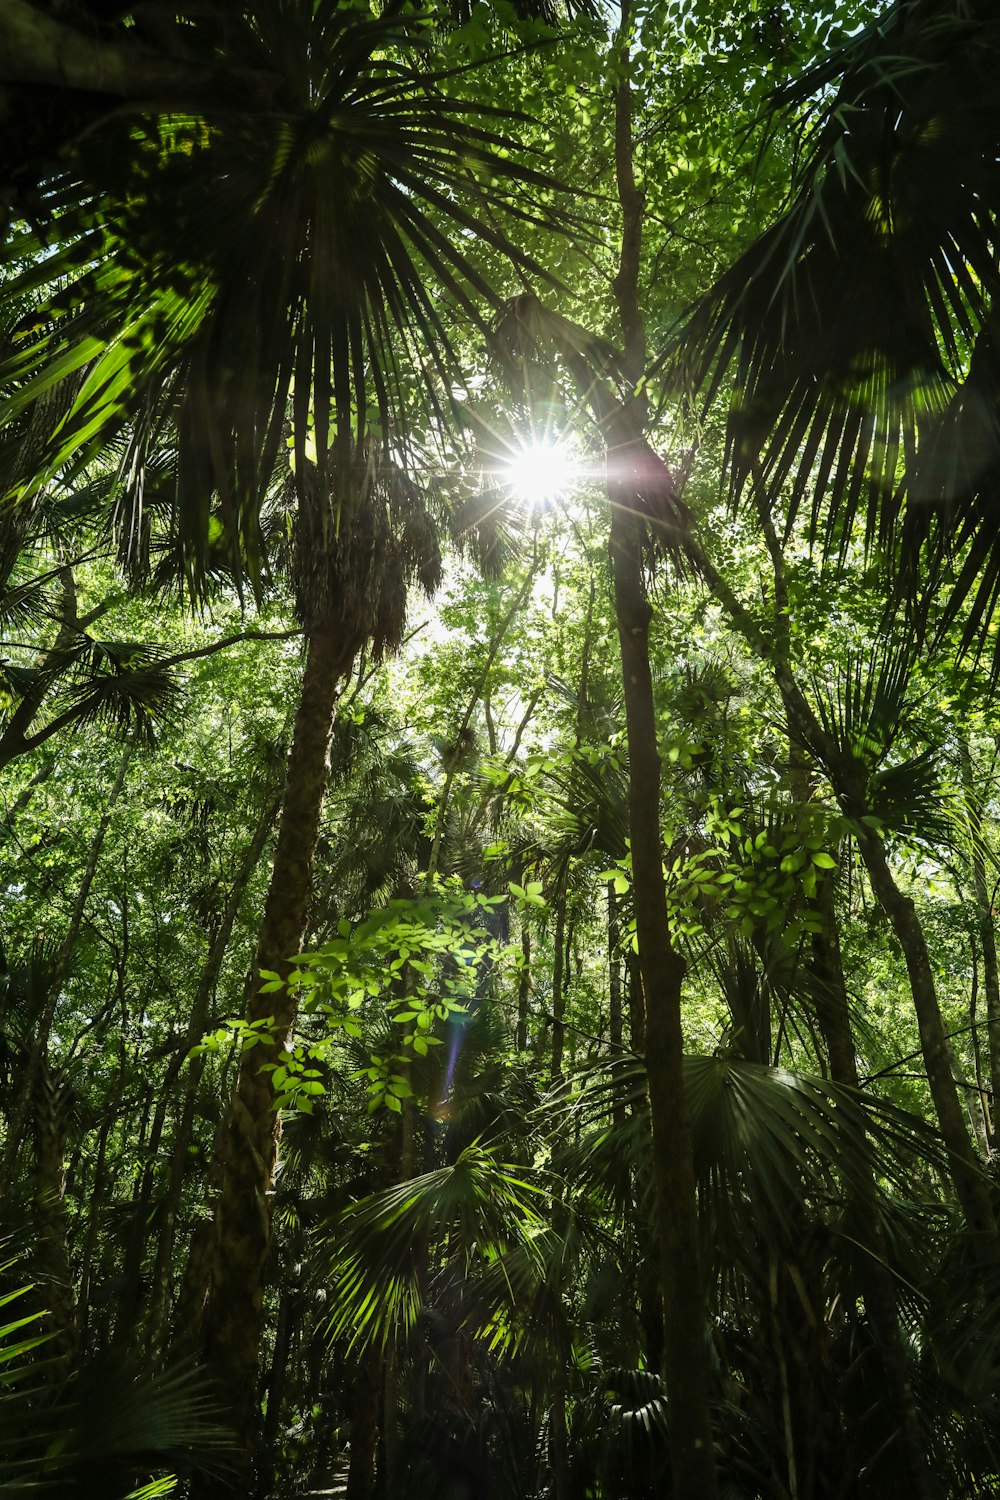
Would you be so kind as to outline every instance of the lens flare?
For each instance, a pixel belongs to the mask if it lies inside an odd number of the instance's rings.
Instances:
[[[555,501],[571,486],[577,476],[578,467],[576,457],[562,443],[538,442],[525,447],[510,460],[503,472],[503,479],[516,497],[531,505],[542,505]]]

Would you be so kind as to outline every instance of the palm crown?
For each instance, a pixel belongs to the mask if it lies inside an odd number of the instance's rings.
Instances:
[[[997,364],[993,308],[1000,280],[996,256],[1000,187],[997,165],[1000,118],[994,83],[1000,36],[995,9],[979,0],[900,0],[785,93],[788,106],[808,104],[801,162],[786,211],[731,267],[696,308],[665,358],[688,389],[714,394],[732,376],[728,437],[734,487],[764,483],[772,500],[787,485],[789,528],[804,501],[812,506],[811,533],[834,552],[847,542],[855,518],[863,516],[869,544],[902,545],[911,559],[931,540],[928,556],[939,563],[953,545],[972,544],[951,603],[955,610],[975,590],[971,631],[994,601],[1000,581],[1000,554],[988,501],[997,476]]]
[[[289,445],[298,476],[312,470],[336,495],[332,525],[338,532],[348,495],[362,488],[366,464],[357,460],[372,438],[404,444],[398,417],[419,406],[435,420],[448,417],[460,368],[453,331],[456,313],[482,330],[494,295],[482,260],[492,252],[540,271],[510,240],[504,223],[554,218],[539,202],[552,180],[509,136],[512,118],[499,109],[456,101],[445,72],[433,70],[432,36],[420,20],[309,0],[284,0],[199,16],[206,51],[249,80],[244,105],[105,122],[43,190],[50,227],[9,247],[26,265],[2,290],[8,337],[2,366],[5,492],[23,501],[52,475],[74,470],[130,421],[120,472],[127,495],[137,495],[168,427],[177,435],[176,500],[182,533],[200,559],[219,535],[252,575],[259,562],[258,511],[280,455]],[[47,433],[26,454],[25,431],[47,396]]]

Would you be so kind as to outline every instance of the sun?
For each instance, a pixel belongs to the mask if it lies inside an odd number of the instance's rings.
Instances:
[[[566,445],[558,442],[539,441],[525,446],[514,455],[502,470],[502,479],[516,497],[531,505],[542,505],[556,501],[573,484],[578,474],[578,460]]]

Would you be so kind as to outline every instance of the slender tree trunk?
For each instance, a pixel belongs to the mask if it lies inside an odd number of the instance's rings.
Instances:
[[[80,1342],[82,1350],[87,1353],[89,1328],[90,1292],[94,1254],[110,1177],[108,1166],[108,1140],[117,1118],[125,1084],[127,1065],[124,1044],[121,1044],[118,1073],[114,1088],[104,1111],[99,1138],[93,1181],[88,1209],[86,1233],[80,1259],[79,1292],[79,1306],[81,1310]]]
[[[561,1082],[563,1075],[563,1061],[565,1041],[565,983],[566,871],[559,882],[556,898],[551,1004],[552,1008],[552,1030],[551,1075],[554,1083]]]
[[[157,1169],[159,1150],[170,1099],[170,1092],[179,1070],[179,1065],[169,1067],[154,1108],[149,1137],[144,1154],[144,1164],[139,1184],[133,1198],[133,1219],[126,1249],[122,1275],[123,1287],[117,1306],[113,1343],[128,1346],[135,1341],[139,1320],[139,1311],[142,1298],[142,1269],[149,1232],[150,1212]]]
[[[521,951],[521,964],[518,977],[516,1049],[519,1054],[527,1051],[528,1039],[529,1000],[531,981],[531,943],[530,932],[526,923],[522,918],[520,939]]]
[[[968,738],[959,737],[959,755],[969,829],[970,853],[978,933],[983,959],[984,986],[987,1002],[989,1071],[995,1118],[1000,1092],[1000,969],[990,891],[986,871],[982,800],[976,788]]]
[[[645,530],[631,459],[634,443],[641,441],[647,406],[641,388],[646,362],[645,329],[638,297],[645,196],[635,177],[632,111],[631,48],[635,22],[629,0],[621,0],[614,124],[616,185],[622,213],[622,234],[618,269],[613,285],[622,331],[625,373],[636,393],[631,404],[604,426],[608,452],[608,496],[611,508],[610,552],[621,659],[629,759],[629,815],[638,953],[645,1003],[645,1046],[664,1313],[664,1376],[667,1390],[674,1500],[715,1500],[717,1485],[709,1401],[707,1322],[699,1260],[697,1202],[691,1138],[684,1081],[681,1000],[685,964],[673,944],[667,920],[660,826],[660,766],[649,655],[650,606],[646,595],[641,554]]]
[[[987,1089],[983,1073],[982,1050],[979,1034],[978,1009],[978,959],[975,934],[970,934],[970,947],[972,962],[972,975],[969,1008],[970,1035],[979,1105],[988,1154],[994,1150],[994,1133],[993,1114],[990,1103],[990,1090]]]
[[[380,1400],[382,1385],[381,1360],[375,1350],[368,1350],[361,1356],[356,1379],[348,1391],[348,1404],[350,1427],[350,1459],[345,1500],[370,1500],[374,1493],[376,1461],[379,1432]]]
[[[553,1500],[567,1500],[569,1476],[567,1430],[566,1376],[565,1363],[560,1360],[554,1373],[554,1384],[549,1421],[549,1454],[551,1475],[549,1491]]]
[[[12,1182],[22,1139],[41,1069],[46,1064],[49,1038],[62,990],[69,975],[74,951],[114,809],[122,791],[134,748],[134,739],[130,739],[122,752],[116,777],[95,835],[77,893],[69,925],[60,947],[49,982],[47,998],[36,1027],[19,1094],[10,1118],[0,1173],[0,1193],[8,1191]]]
[[[629,944],[625,954],[626,987],[628,1004],[630,1049],[639,1057],[645,1053],[645,1035],[646,1031],[645,1012],[645,998],[643,992],[641,974],[637,956]]]
[[[860,1227],[864,1254],[861,1264],[862,1289],[883,1383],[883,1401],[897,1423],[897,1443],[891,1460],[902,1475],[912,1500],[935,1500],[900,1327],[895,1284],[887,1263],[887,1248],[877,1205],[874,1170],[847,1186]],[[819,983],[818,1021],[826,1044],[833,1081],[855,1089],[859,1087],[856,1053],[837,926],[833,879],[825,878],[817,895],[823,926],[812,938],[812,966]]]
[[[276,1456],[280,1440],[280,1420],[294,1330],[301,1317],[302,1290],[296,1286],[285,1289],[279,1304],[274,1337],[274,1346],[266,1384],[266,1413],[263,1424],[259,1452],[256,1492],[263,1497],[271,1493]]]
[[[651,611],[642,581],[640,526],[627,496],[611,484],[612,523],[611,544],[616,613],[621,651],[629,758],[629,815],[639,960],[646,1003],[645,1038],[664,1311],[664,1373],[667,1390],[675,1500],[711,1500],[717,1493],[709,1402],[707,1328],[699,1261],[697,1208],[692,1149],[684,1083],[681,1002],[684,961],[672,944],[667,920],[660,831],[660,772],[648,647]]]
[[[607,921],[609,988],[609,1041],[614,1056],[621,1052],[623,1044],[623,1021],[620,923],[618,913],[618,900],[613,884],[609,883],[607,890]]]
[[[623,1038],[623,1001],[620,922],[618,910],[618,900],[613,883],[609,883],[607,889],[607,916],[609,995],[609,1037],[612,1065],[617,1070],[623,1060],[624,1049]],[[612,1104],[612,1125],[616,1132],[623,1130],[626,1123],[626,1101],[622,1085],[616,1070]]]
[[[881,839],[859,822],[858,842],[873,891],[889,919],[901,947],[908,973],[927,1078],[949,1163],[950,1174],[971,1235],[981,1257],[992,1262],[1000,1259],[1000,1243],[988,1184],[975,1155],[955,1081],[926,940],[912,899],[900,890],[891,871]]]
[[[298,1009],[295,990],[262,993],[256,974],[265,969],[287,979],[293,967],[289,961],[302,947],[312,883],[313,858],[329,770],[328,754],[336,694],[360,647],[356,639],[347,640],[329,623],[311,630],[288,762],[275,854],[255,964],[255,979],[246,1016],[250,1024],[264,1023],[260,1044],[244,1051],[218,1148],[221,1189],[215,1212],[211,1276],[202,1328],[207,1365],[238,1436],[244,1466],[250,1466],[258,1420],[259,1351],[263,1319],[264,1268],[270,1246],[272,1189],[280,1128],[269,1067],[286,1045]],[[219,1491],[216,1481],[201,1479],[196,1493],[210,1495]]]
[[[205,1061],[201,1055],[189,1063],[173,1138],[169,1174],[158,1235],[152,1282],[148,1342],[153,1360],[160,1358],[167,1324],[173,1251],[185,1170],[189,1163],[188,1149],[191,1144],[195,1112]],[[163,1090],[170,1091],[189,1052],[203,1034],[221,969],[248,885],[258,865],[281,804],[269,801],[262,809],[250,843],[246,846],[198,983],[186,1032],[166,1078]]]
[[[47,1349],[50,1380],[59,1385],[71,1371],[78,1347],[77,1311],[68,1244],[68,1223],[65,1198],[65,1092],[58,1075],[52,1072],[44,1055],[39,1060],[35,1076],[33,1118],[35,1163],[32,1211],[35,1235],[35,1255],[47,1310],[42,1327],[52,1336]]]

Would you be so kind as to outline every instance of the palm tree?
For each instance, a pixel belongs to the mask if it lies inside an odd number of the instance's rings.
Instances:
[[[897,1412],[890,1407],[874,1425],[864,1417],[872,1402],[883,1404],[877,1323],[866,1304],[869,1256],[880,1254],[912,1324],[922,1315],[928,1282],[918,1260],[931,1238],[937,1206],[921,1202],[914,1167],[927,1151],[940,1162],[940,1148],[926,1123],[867,1093],[803,1072],[772,1068],[721,1050],[716,1056],[685,1058],[685,1085],[691,1122],[714,1345],[726,1377],[727,1399],[716,1406],[724,1479],[742,1494],[914,1494],[911,1473],[898,1460]],[[652,1171],[642,1063],[621,1057],[579,1079],[571,1105],[580,1141],[553,1158],[553,1167],[576,1195],[594,1194],[641,1237],[646,1231],[642,1189]],[[606,1395],[596,1403],[604,1421],[583,1426],[583,1444],[604,1449],[603,1462],[633,1481],[609,1491],[630,1496],[660,1493],[643,1473],[661,1471],[671,1447],[665,1387],[649,1369],[600,1371]],[[947,1402],[928,1395],[917,1416],[921,1445],[931,1451],[949,1420]],[[874,1193],[873,1208],[884,1233],[881,1250],[851,1206],[858,1193]],[[608,1126],[608,1115],[624,1087],[634,1110],[624,1127]],[[833,1486],[825,1489],[822,1471],[827,1465]],[[640,1446],[638,1424],[648,1433]]]
[[[21,1315],[0,1325],[0,1433],[3,1439],[0,1463],[0,1488],[6,1495],[75,1496],[102,1495],[126,1500],[153,1500],[173,1492],[177,1478],[164,1470],[187,1472],[199,1465],[224,1473],[228,1462],[228,1445],[198,1376],[189,1367],[153,1374],[119,1358],[74,1367],[69,1378],[50,1383],[50,1335],[40,1331],[40,1314],[30,1301],[31,1285],[17,1285],[3,1294],[0,1304]],[[0,1266],[5,1282],[18,1263],[10,1258]],[[158,1475],[144,1483],[138,1476],[142,1473]]]
[[[457,411],[456,317],[483,331],[495,294],[477,259],[477,244],[542,275],[513,245],[503,223],[552,223],[553,211],[534,202],[555,184],[517,148],[502,110],[482,105],[472,112],[449,92],[450,76],[426,58],[419,19],[388,11],[380,18],[323,0],[260,0],[236,10],[199,9],[191,19],[202,56],[245,82],[241,101],[199,102],[198,112],[109,119],[81,142],[69,168],[44,179],[38,191],[53,224],[44,273],[36,262],[5,287],[3,304],[17,349],[0,372],[9,442],[0,455],[8,497],[26,503],[53,474],[77,471],[112,436],[123,437],[122,504],[132,508],[168,429],[177,435],[172,502],[196,593],[211,549],[224,548],[239,583],[257,586],[262,570],[260,507],[288,446],[293,460],[296,598],[308,644],[256,967],[283,979],[302,944],[337,689],[366,643],[376,657],[399,642],[409,582],[433,586],[439,564],[434,520],[405,470],[415,414],[440,425]],[[211,1369],[248,1445],[252,1424],[278,1123],[266,1066],[280,1052],[296,1014],[291,995],[255,989],[247,1018],[265,1026],[261,1048],[245,1055],[219,1152],[222,1179],[205,1335]],[[61,382],[71,393],[43,438],[44,458],[23,469],[21,430],[47,389]]]
[[[913,566],[923,546],[931,583],[958,556],[948,609],[952,615],[971,598],[964,643],[973,642],[997,600],[1000,560],[989,505],[997,480],[998,363],[995,310],[1000,278],[996,249],[1000,199],[995,164],[1000,138],[1000,115],[994,83],[1000,47],[994,8],[985,0],[896,0],[875,20],[776,97],[776,114],[798,110],[801,149],[787,209],[700,300],[656,362],[685,392],[708,399],[729,390],[728,449],[733,490],[759,489],[770,507],[784,506],[783,525],[790,530],[803,503],[811,507],[810,536],[832,555],[846,544],[856,518],[863,520],[867,545],[895,549]]]

